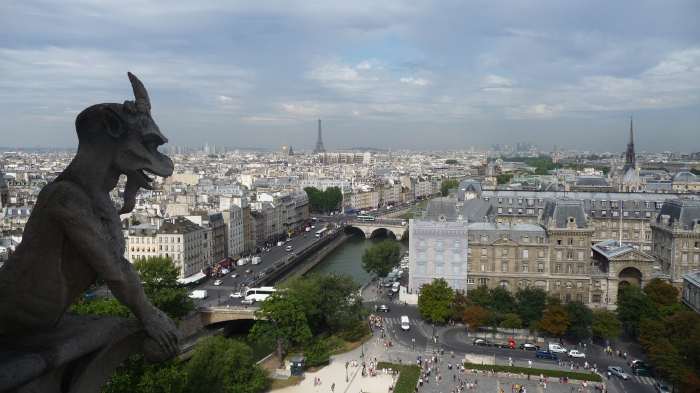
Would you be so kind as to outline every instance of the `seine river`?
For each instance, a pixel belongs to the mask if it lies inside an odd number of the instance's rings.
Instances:
[[[355,234],[331,253],[309,273],[328,273],[345,274],[351,276],[358,284],[363,285],[369,282],[371,276],[362,269],[362,256],[365,250],[373,244],[387,238],[378,238],[369,240],[365,240],[361,235]],[[407,251],[407,244],[400,242],[402,253]]]

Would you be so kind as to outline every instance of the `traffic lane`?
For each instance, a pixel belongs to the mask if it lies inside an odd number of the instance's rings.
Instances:
[[[634,381],[630,380],[625,381],[620,378],[612,376],[606,381],[608,388],[610,392],[625,393],[650,393],[657,392],[653,385],[639,383]]]
[[[408,306],[402,304],[394,303],[389,301],[366,302],[366,304],[372,313],[385,319],[390,318],[398,321],[402,315],[408,316],[411,322],[411,328],[407,331],[402,330],[397,323],[393,323],[390,330],[385,330],[391,339],[407,347],[413,348],[415,339],[415,349],[424,349],[428,343],[428,339],[426,335],[421,332],[422,327],[419,325],[420,317],[419,313],[416,307]],[[386,305],[390,307],[388,312],[375,311],[377,305]]]

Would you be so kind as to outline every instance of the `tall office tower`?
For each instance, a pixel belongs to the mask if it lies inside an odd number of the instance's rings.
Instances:
[[[316,145],[314,151],[314,153],[325,153],[325,150],[322,139],[322,130],[321,119],[318,119],[318,133]]]

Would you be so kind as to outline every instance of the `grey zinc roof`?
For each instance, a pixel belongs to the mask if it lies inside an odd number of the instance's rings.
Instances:
[[[423,216],[424,220],[441,220],[441,216],[447,221],[455,221],[458,217],[456,206],[457,202],[455,198],[447,197],[443,197],[439,198],[430,199]]]
[[[605,187],[610,186],[605,178],[598,176],[580,176],[576,178],[576,186],[592,186]]]
[[[677,223],[684,229],[693,229],[696,224],[700,223],[700,201],[696,200],[667,200],[663,205],[656,219],[657,224],[662,222],[662,216],[668,215],[670,220],[668,224],[673,225]]]
[[[173,221],[168,221],[164,222],[159,231],[160,233],[169,234],[181,234],[193,232],[202,228],[200,226],[187,219],[183,217],[178,217]]]
[[[675,182],[697,182],[698,180],[697,176],[694,174],[690,172],[686,171],[681,171],[674,175],[673,180]]]
[[[492,205],[487,201],[480,199],[471,199],[463,203],[462,215],[463,219],[469,222],[479,222],[488,221],[488,216],[492,214]]]
[[[578,200],[560,199],[555,200],[548,200],[545,205],[542,216],[542,222],[546,227],[555,228],[567,228],[569,218],[574,218],[577,228],[586,228],[586,217],[583,204],[583,201]]]
[[[594,244],[592,248],[599,253],[609,260],[610,259],[634,250],[632,246],[625,244],[621,244],[621,246],[617,240],[610,239]]]

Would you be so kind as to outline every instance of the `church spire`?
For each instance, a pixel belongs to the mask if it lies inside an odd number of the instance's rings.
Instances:
[[[623,170],[624,174],[630,169],[636,169],[636,157],[634,145],[633,123],[633,119],[634,118],[630,117],[630,121],[629,140],[626,151],[625,156],[625,162]]]

